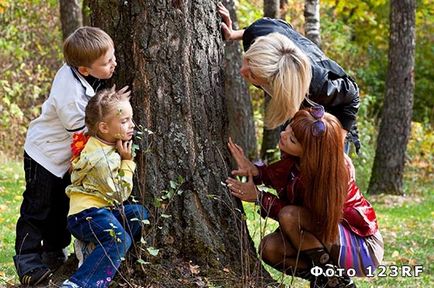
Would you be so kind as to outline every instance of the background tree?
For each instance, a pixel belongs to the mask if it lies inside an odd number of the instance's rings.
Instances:
[[[144,203],[151,211],[151,227],[145,237],[145,247],[151,255],[144,253],[143,257],[155,265],[144,265],[141,270],[136,270],[134,280],[142,279],[147,285],[164,281],[166,287],[184,286],[178,279],[186,276],[175,273],[187,265],[192,265],[211,282],[225,281],[224,287],[246,287],[261,279],[257,276],[263,273],[246,228],[241,203],[235,200],[221,184],[230,173],[227,145],[228,133],[228,120],[223,85],[224,75],[223,70],[224,52],[219,19],[214,1],[103,1],[93,0],[88,2],[91,13],[91,23],[104,29],[115,39],[118,65],[114,80],[118,87],[129,83],[132,90],[132,100],[137,124],[143,128],[153,131],[152,135],[144,134],[140,144],[141,149],[136,157],[138,165],[136,189],[138,196],[145,199]],[[156,265],[163,265],[162,269],[154,269]]]
[[[305,30],[305,36],[313,42],[319,47],[321,46],[320,29],[320,5],[319,0],[305,0],[304,12],[305,22],[304,28]]]
[[[257,159],[255,124],[253,120],[253,111],[252,104],[246,83],[239,72],[242,61],[241,52],[242,54],[241,46],[239,41],[230,41],[225,43],[225,52],[224,79],[225,87],[224,91],[228,114],[229,122],[229,133],[236,143],[241,145],[250,159]],[[233,29],[239,29],[235,9],[235,5],[233,0],[222,0],[223,5],[229,10],[233,24]]]
[[[263,4],[264,16],[264,17],[275,18],[280,18],[280,0],[264,0]]]
[[[59,0],[60,15],[61,25],[62,29],[63,39],[65,39],[75,30],[83,25],[82,9],[81,8],[80,0]]]
[[[273,129],[267,129],[265,126],[263,129],[263,136],[261,149],[260,154],[260,158],[266,163],[271,161],[275,159],[274,153],[276,148],[276,146],[279,140],[280,132],[280,127]],[[280,18],[280,0],[264,0],[263,5],[264,17],[275,18]],[[264,90],[264,103],[263,108],[264,114],[264,118],[266,118],[268,104],[271,99],[270,95],[268,95]]]
[[[279,17],[284,20],[286,19],[286,15],[288,11],[288,0],[280,0],[280,15]]]
[[[386,82],[386,93],[383,107],[375,157],[368,191],[371,193],[403,194],[403,178],[406,148],[410,134],[413,101],[414,79],[415,26],[416,0],[392,0],[390,3],[390,27],[389,50],[388,58],[389,60],[388,72]]]

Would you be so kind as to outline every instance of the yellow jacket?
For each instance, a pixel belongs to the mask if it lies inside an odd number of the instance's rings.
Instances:
[[[133,183],[133,175],[136,165],[133,160],[121,160],[120,156],[117,152],[115,146],[105,144],[94,137],[90,137],[80,155],[72,163],[71,184],[66,189],[66,193],[70,199],[70,204],[69,215],[75,214],[92,207],[99,208],[119,204],[126,200],[131,194]]]

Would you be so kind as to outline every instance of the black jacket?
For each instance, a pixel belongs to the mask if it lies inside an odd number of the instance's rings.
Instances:
[[[353,79],[347,75],[343,69],[334,61],[326,57],[322,51],[312,42],[297,32],[287,23],[281,20],[267,18],[263,18],[256,21],[245,30],[243,37],[243,44],[245,52],[257,37],[266,35],[275,32],[277,32],[287,37],[291,40],[307,55],[310,60],[312,69],[312,78],[309,90],[309,98],[315,102],[324,106],[326,111],[336,116],[347,131],[354,130],[353,126],[355,122],[359,106],[359,90],[357,85]],[[303,105],[307,104],[306,100]]]

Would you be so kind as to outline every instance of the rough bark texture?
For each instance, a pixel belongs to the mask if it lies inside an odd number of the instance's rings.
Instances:
[[[266,163],[270,162],[270,161],[274,160],[274,151],[279,140],[280,134],[280,128],[272,129],[266,129],[264,126],[263,131],[263,136],[261,149],[260,154],[260,158]],[[264,0],[264,17],[276,18],[280,18],[280,0]],[[264,91],[264,119],[266,116],[266,108],[268,104],[271,99],[269,95]]]
[[[392,0],[390,5],[391,9],[390,16],[390,35],[388,59],[389,57],[388,72],[386,82],[386,92],[377,143],[376,153],[369,186],[369,193],[403,194],[403,176],[405,160],[406,146],[410,135],[412,112],[414,84],[414,64],[415,42],[415,14],[416,0]]]
[[[65,39],[76,29],[83,25],[82,16],[82,12],[80,2],[80,0],[59,0],[60,15],[61,25],[63,35],[63,39]]]
[[[250,159],[257,159],[255,124],[253,120],[253,110],[251,101],[246,84],[239,71],[241,67],[242,61],[241,52],[242,54],[241,46],[239,41],[226,42],[225,49],[225,64],[224,68],[225,82],[225,93],[229,122],[229,134],[244,150]],[[230,11],[232,22],[233,20],[234,29],[238,29],[238,25],[235,10],[235,5],[233,0],[225,0],[221,2]]]
[[[91,23],[102,28],[112,36],[116,45],[116,53],[118,65],[113,81],[119,88],[126,84],[131,86],[135,120],[142,128],[151,130],[155,134],[149,135],[145,132],[140,142],[140,150],[135,160],[138,164],[136,192],[151,212],[151,224],[145,236],[146,247],[152,246],[160,249],[156,258],[144,253],[144,260],[154,263],[135,270],[134,279],[143,278],[143,286],[155,284],[151,287],[189,287],[178,281],[180,275],[166,275],[176,270],[171,265],[181,262],[199,266],[200,275],[215,283],[224,283],[224,287],[246,287],[253,283],[259,283],[263,270],[256,257],[252,242],[247,232],[240,202],[235,200],[221,183],[230,173],[230,159],[227,148],[228,122],[224,91],[224,46],[220,31],[220,21],[216,11],[216,2],[195,0],[175,1],[114,1],[90,0],[89,5],[91,12]],[[157,277],[170,277],[163,280]],[[159,270],[154,267],[166,267]],[[262,287],[264,283],[255,285]]]
[[[305,36],[313,42],[319,47],[321,43],[320,32],[320,5],[319,0],[305,0],[304,12],[305,20],[305,26],[304,24],[305,32]]]

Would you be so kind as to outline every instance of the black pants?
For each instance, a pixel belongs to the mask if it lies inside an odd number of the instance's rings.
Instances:
[[[24,153],[24,163],[26,186],[23,196],[23,200],[20,211],[20,216],[17,223],[16,232],[15,252],[14,261],[19,275],[21,276],[29,271],[39,267],[43,267],[41,260],[41,254],[44,252],[51,252],[60,250],[68,246],[71,240],[71,236],[67,228],[67,215],[69,207],[69,199],[65,193],[65,189],[70,183],[70,177],[67,172],[63,178],[58,178],[36,162],[26,153]]]

